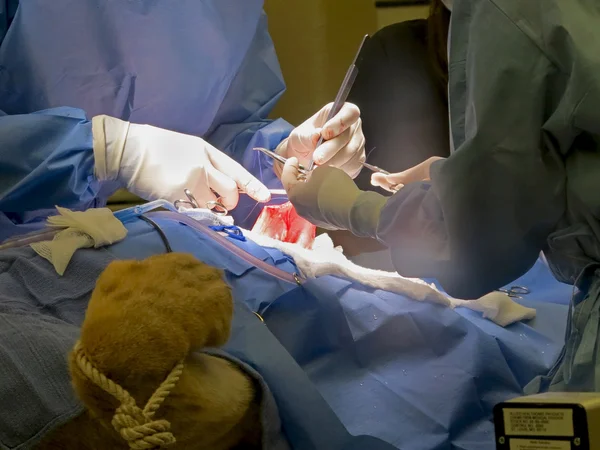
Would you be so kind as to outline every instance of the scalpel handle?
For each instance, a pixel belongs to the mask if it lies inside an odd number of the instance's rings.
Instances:
[[[358,70],[357,66],[353,64],[349,69],[342,84],[342,86],[336,97],[334,104],[328,115],[325,123],[329,122],[333,118],[340,112],[347,99],[358,74]],[[315,163],[313,159],[311,158],[307,171],[313,171]],[[324,139],[322,134],[317,143],[316,149],[323,143]]]
[[[370,38],[368,34],[364,36],[352,63],[347,72],[334,102],[334,104],[327,118],[327,121],[331,120],[336,115],[337,115],[346,101],[352,88],[358,74],[358,65],[362,55],[365,45]],[[307,170],[309,172],[314,169],[314,161],[311,157]],[[317,144],[317,149],[323,142],[323,137],[321,136]]]

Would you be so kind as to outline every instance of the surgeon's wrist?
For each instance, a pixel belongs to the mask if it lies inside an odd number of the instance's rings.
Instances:
[[[362,237],[375,238],[381,211],[389,198],[373,191],[361,191],[356,197],[352,207],[349,212],[349,229],[355,236]]]
[[[431,179],[432,176],[437,177],[439,172],[445,163],[445,162],[447,158],[437,158],[433,160],[428,169],[428,179]]]
[[[125,149],[130,123],[119,119],[104,115],[96,116],[92,120],[92,128],[93,148],[95,164],[94,165],[94,174],[99,181],[119,181],[120,170]]]

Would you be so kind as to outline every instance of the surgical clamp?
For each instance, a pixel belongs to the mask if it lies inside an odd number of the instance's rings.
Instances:
[[[503,289],[505,288],[497,289],[498,293],[499,292],[505,293],[508,297],[522,299],[523,294],[524,295],[528,295],[531,291],[527,288],[522,286],[512,286],[508,289]]]
[[[197,201],[189,189],[184,189],[184,192],[188,200],[180,199],[176,200],[174,203],[175,208],[179,209],[179,207],[183,205],[187,205],[192,208],[196,209],[200,208]],[[211,200],[206,202],[206,208],[210,210],[215,214],[221,216],[226,216],[229,211],[220,201]]]

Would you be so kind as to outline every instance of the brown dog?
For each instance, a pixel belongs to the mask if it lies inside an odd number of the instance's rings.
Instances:
[[[205,347],[218,347],[224,344],[229,336],[233,310],[232,296],[219,271],[200,262],[190,255],[171,253],[152,257],[142,261],[120,261],[111,263],[99,278],[89,304],[81,332],[81,340],[69,357],[70,372],[76,392],[86,408],[85,412],[50,435],[38,448],[45,449],[92,449],[163,448],[194,450],[257,449],[261,447],[261,429],[259,417],[259,393],[252,380],[236,365],[222,358],[194,352]],[[154,403],[144,410],[149,399]]]

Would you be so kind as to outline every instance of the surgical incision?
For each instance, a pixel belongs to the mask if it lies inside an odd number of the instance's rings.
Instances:
[[[285,242],[296,243],[309,250],[312,246],[316,235],[316,227],[298,215],[290,201],[281,205],[276,205],[266,206],[259,216],[251,231]]]

